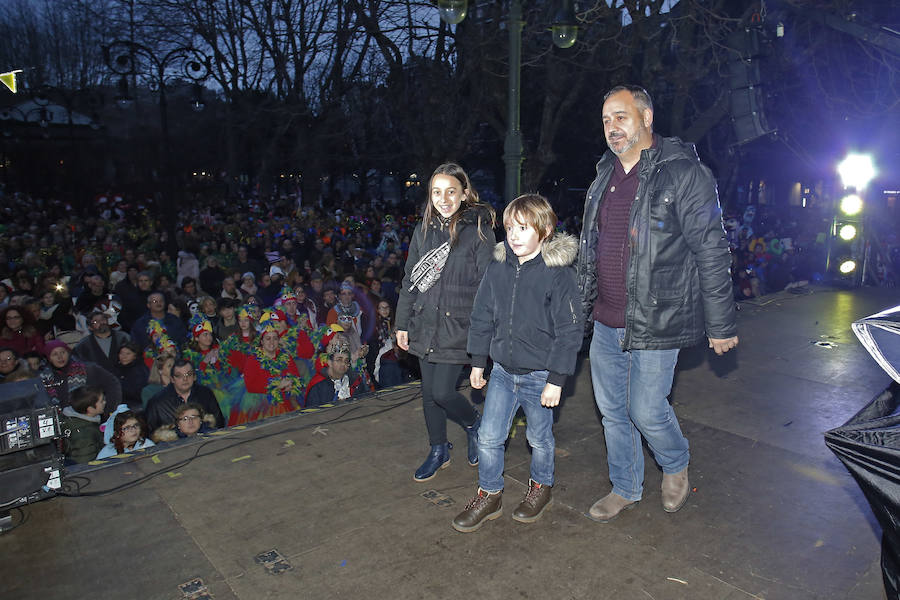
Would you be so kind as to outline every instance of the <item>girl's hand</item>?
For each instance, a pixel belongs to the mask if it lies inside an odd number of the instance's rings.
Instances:
[[[472,367],[470,374],[470,384],[472,388],[477,389],[481,389],[485,386],[487,382],[483,375],[484,373],[484,367]]]
[[[397,343],[400,348],[405,351],[409,351],[408,338],[408,332],[404,330],[397,330],[396,335]]]

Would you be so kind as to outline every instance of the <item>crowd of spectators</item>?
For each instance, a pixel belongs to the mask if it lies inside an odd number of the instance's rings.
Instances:
[[[174,245],[153,200],[137,202],[109,193],[100,195],[84,211],[60,201],[16,195],[0,198],[4,215],[0,227],[0,380],[4,383],[37,377],[60,407],[72,441],[68,458],[75,462],[108,456],[222,427],[344,399],[367,390],[394,386],[416,376],[415,363],[394,345],[394,311],[417,206],[330,198],[320,206],[300,206],[296,198],[250,196],[239,202],[197,196],[177,208]]]
[[[164,212],[152,199],[139,202],[106,192],[81,211],[62,201],[15,195],[0,198],[0,383],[38,377],[64,412],[73,432],[96,425],[106,436],[80,435],[80,440],[100,440],[105,455],[240,423],[345,398],[366,390],[395,386],[417,376],[417,366],[394,343],[394,311],[403,275],[407,248],[422,200],[387,206],[377,201],[331,197],[315,206],[302,205],[293,197],[245,197],[241,202],[197,195],[176,210],[173,244],[160,217]],[[746,212],[726,215],[725,228],[732,247],[735,298],[743,300],[786,289],[798,288],[820,276],[825,250],[820,220],[763,205]],[[573,212],[559,227],[575,232],[580,215]],[[83,460],[92,453],[79,444],[71,460]]]
[[[821,279],[825,261],[825,243],[823,222],[814,211],[808,210],[806,215],[796,215],[789,210],[779,209],[766,205],[753,205],[740,214],[729,214],[725,220],[725,227],[732,251],[732,273],[735,300],[747,300],[783,290],[802,289],[811,281]]]

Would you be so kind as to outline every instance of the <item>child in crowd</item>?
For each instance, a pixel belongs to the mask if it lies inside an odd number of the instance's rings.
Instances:
[[[513,514],[513,520],[528,523],[538,520],[550,504],[554,475],[553,407],[558,406],[566,376],[573,374],[582,339],[580,294],[572,266],[578,251],[577,238],[554,232],[558,218],[547,200],[540,195],[526,194],[515,199],[504,210],[503,219],[507,241],[498,243],[478,290],[472,312],[467,348],[472,357],[471,386],[478,390],[485,386],[484,370],[489,355],[494,363],[478,436],[479,487],[475,496],[451,523],[458,532],[471,532],[502,514],[504,451],[512,420],[521,405],[527,418],[526,436],[532,450],[529,490]]]
[[[93,386],[83,386],[72,391],[71,404],[63,408],[60,428],[63,434],[62,441],[62,451],[66,458],[67,463],[85,463],[93,460],[104,445],[100,424],[101,416],[105,408],[106,400],[101,388]]]
[[[131,411],[127,405],[121,404],[109,418],[105,426],[104,435],[105,445],[97,455],[97,460],[154,446],[154,442],[148,439],[148,430],[145,420],[136,413]]]
[[[39,353],[34,351],[29,351],[31,352],[26,352],[23,356],[23,358],[26,362],[28,367],[33,373],[37,373],[43,368],[44,364],[44,359]]]
[[[153,441],[157,443],[175,441],[182,438],[192,437],[198,434],[204,434],[216,429],[216,421],[213,415],[206,414],[200,404],[189,402],[179,405],[175,410],[173,423],[159,427],[152,434]]]

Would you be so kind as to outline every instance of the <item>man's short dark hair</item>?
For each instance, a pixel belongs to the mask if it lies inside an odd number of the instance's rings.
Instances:
[[[186,365],[191,367],[193,370],[193,365],[190,360],[183,358],[177,358],[174,362],[170,370],[170,376],[174,377],[176,367],[177,368],[182,367]]]
[[[102,316],[108,321],[109,319],[109,315],[101,310],[93,310],[88,316],[88,323],[90,324],[91,321],[96,318]]]
[[[228,297],[220,297],[216,300],[217,304],[217,310],[220,310],[224,308],[235,308],[241,303],[236,299]]]
[[[642,110],[646,109],[653,112],[653,107],[652,100],[648,92],[643,87],[635,85],[620,85],[613,88],[604,95],[603,99],[603,103],[612,95],[621,91],[627,91],[631,93],[635,101]]]
[[[0,347],[0,353],[7,352],[11,352],[16,360],[20,359],[21,357],[18,351],[13,348],[9,347]]]

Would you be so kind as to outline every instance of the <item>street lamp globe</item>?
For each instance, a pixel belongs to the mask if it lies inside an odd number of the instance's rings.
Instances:
[[[574,45],[577,39],[578,29],[572,0],[562,0],[557,10],[551,23],[551,32],[554,45],[560,48],[569,48]]]
[[[452,25],[456,25],[464,20],[467,14],[467,0],[438,0],[437,4],[439,10],[440,18],[445,22]]]

